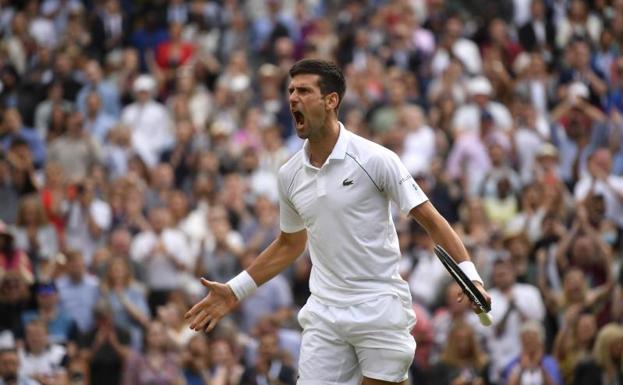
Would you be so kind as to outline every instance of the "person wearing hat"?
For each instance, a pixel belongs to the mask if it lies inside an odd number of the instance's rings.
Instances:
[[[151,167],[155,165],[158,161],[162,152],[171,146],[174,140],[172,130],[172,125],[171,118],[168,111],[164,105],[154,99],[157,89],[156,79],[149,75],[141,75],[134,80],[133,89],[135,102],[125,107],[122,112],[121,117],[121,121],[125,126],[129,127],[132,133],[132,146],[146,164]]]
[[[29,283],[33,281],[32,267],[29,259],[26,253],[20,250],[15,248],[13,235],[6,224],[0,220],[0,279],[8,272],[14,271],[17,272]]]
[[[456,135],[462,132],[477,132],[482,123],[480,119],[484,116],[490,116],[495,128],[508,132],[512,128],[513,122],[511,114],[507,107],[500,103],[492,100],[494,90],[491,84],[487,78],[483,76],[478,76],[471,79],[467,82],[467,90],[471,98],[471,102],[458,108],[453,118],[453,126],[454,134]]]

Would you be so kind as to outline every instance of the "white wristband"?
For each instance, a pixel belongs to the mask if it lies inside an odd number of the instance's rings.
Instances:
[[[475,281],[481,283],[479,284],[483,284],[483,281],[476,269],[475,265],[470,261],[463,261],[458,264],[458,265],[471,281]]]
[[[237,298],[240,302],[242,300],[251,294],[257,289],[257,285],[253,279],[246,270],[244,270],[233,278],[228,281],[227,283],[230,287]]]

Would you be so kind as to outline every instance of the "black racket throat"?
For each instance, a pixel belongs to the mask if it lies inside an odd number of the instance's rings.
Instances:
[[[439,245],[435,245],[434,251],[437,256],[446,269],[457,283],[458,283],[465,295],[467,295],[471,301],[477,305],[483,312],[487,313],[491,310],[490,305],[476,286],[461,269],[453,258]]]

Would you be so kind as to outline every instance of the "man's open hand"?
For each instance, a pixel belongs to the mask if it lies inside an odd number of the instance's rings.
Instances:
[[[191,308],[185,315],[186,320],[190,323],[190,328],[197,331],[204,330],[209,333],[216,325],[221,318],[227,314],[237,305],[238,301],[233,292],[228,285],[211,281],[201,278],[201,283],[209,289],[209,293],[200,301]]]

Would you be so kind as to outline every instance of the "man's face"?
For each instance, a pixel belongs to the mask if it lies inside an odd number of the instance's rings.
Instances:
[[[5,352],[0,355],[0,378],[6,379],[6,378],[18,376],[17,375],[19,367],[19,360],[17,354],[14,352]]]
[[[305,139],[319,135],[324,124],[332,108],[329,107],[328,98],[331,95],[322,95],[319,85],[319,76],[312,74],[301,74],[296,76],[292,79],[288,89],[290,109],[295,122],[295,126],[297,134],[300,138]]]

